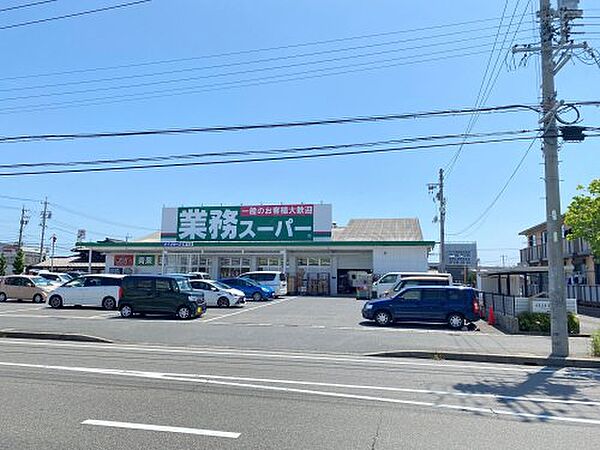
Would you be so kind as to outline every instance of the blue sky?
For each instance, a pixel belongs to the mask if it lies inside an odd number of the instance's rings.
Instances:
[[[473,107],[505,1],[403,2],[392,0],[350,1],[346,0],[240,1],[154,0],[147,4],[88,16],[1,31],[0,50],[3,57],[0,79],[0,135],[121,130],[258,123]],[[74,242],[76,229],[86,228],[90,239],[145,235],[147,229],[158,228],[162,205],[322,202],[334,204],[334,218],[340,225],[355,217],[419,217],[426,239],[438,240],[438,228],[431,220],[437,211],[426,186],[454,155],[454,148],[300,161],[112,173],[0,178],[0,195],[39,199],[46,197],[55,205],[49,231],[57,234],[60,253]],[[469,120],[463,117],[220,134],[2,144],[3,164],[113,157],[127,157],[228,150],[278,148],[371,141],[464,132]],[[449,240],[478,241],[483,264],[499,264],[502,255],[515,264],[523,241],[517,232],[544,219],[542,157],[536,143],[514,180],[482,224]],[[476,219],[496,195],[527,148],[528,141],[465,147],[447,183],[449,233],[461,231]],[[562,200],[565,208],[578,186],[600,175],[600,160],[594,139],[581,144],[566,144],[561,151]],[[408,39],[419,40],[375,47],[399,51],[377,56],[364,54],[371,50],[349,50],[333,56],[366,55],[342,61],[222,77],[223,72],[272,67],[286,62],[250,63],[258,59],[279,57],[289,59],[290,55]],[[509,68],[504,63],[486,105],[537,102],[536,58],[525,67]],[[165,64],[49,76],[42,74],[275,47],[493,18],[470,25],[254,53]],[[560,98],[570,100],[598,100],[599,67],[569,63],[556,78]],[[114,4],[121,1],[61,1],[0,14],[0,26]],[[341,66],[354,72],[341,75],[208,91],[206,85],[283,74],[301,76],[304,70]],[[64,102],[176,88],[205,92],[132,101],[121,101],[93,106],[65,107],[27,111],[34,105]],[[473,132],[537,128],[535,113],[481,115]],[[0,241],[16,240],[20,202],[0,198]],[[368,62],[405,57],[405,62],[468,52],[479,54],[368,71]],[[27,243],[39,242],[39,202],[27,202],[33,217],[25,232]],[[587,40],[600,46],[600,19],[584,19]],[[192,68],[189,72],[92,83],[92,79],[135,75]],[[526,16],[516,42],[527,43],[536,38],[530,15]],[[600,115],[596,108],[583,108],[584,125],[600,126]],[[111,89],[119,85],[163,80],[170,82],[147,87]],[[249,62],[235,67],[202,70],[204,66]],[[170,80],[211,74],[212,78],[175,82]],[[24,87],[64,83],[80,83],[29,90]],[[311,62],[330,57],[326,55],[291,60]],[[508,0],[507,20],[511,14],[518,0]],[[105,90],[72,94],[66,92],[96,88]],[[0,8],[20,3],[12,0],[0,2]],[[582,8],[594,8],[592,0],[583,0]],[[527,1],[520,0],[516,22]],[[456,36],[431,37],[456,31]],[[32,78],[6,79],[38,74]]]

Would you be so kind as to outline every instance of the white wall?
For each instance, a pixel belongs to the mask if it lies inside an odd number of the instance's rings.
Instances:
[[[373,251],[373,272],[377,275],[382,275],[388,272],[398,272],[402,271],[413,272],[424,272],[428,271],[428,262],[427,258],[428,248],[425,246],[403,246],[401,247],[387,247],[375,248]]]

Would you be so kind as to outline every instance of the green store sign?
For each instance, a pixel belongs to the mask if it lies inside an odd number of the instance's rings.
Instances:
[[[136,255],[135,258],[135,265],[138,266],[154,266],[156,261],[156,256],[154,255]]]
[[[276,241],[313,241],[314,209],[313,205],[302,205],[267,205],[224,207],[184,207],[178,208],[176,241],[261,241],[265,242]]]

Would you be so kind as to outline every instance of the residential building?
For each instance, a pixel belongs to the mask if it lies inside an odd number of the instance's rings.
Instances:
[[[7,267],[6,271],[7,275],[13,273],[13,265],[19,246],[16,244],[0,244],[0,253],[4,254],[7,262]],[[39,261],[39,249],[32,248],[26,247],[22,247],[24,255],[25,268],[36,263]]]

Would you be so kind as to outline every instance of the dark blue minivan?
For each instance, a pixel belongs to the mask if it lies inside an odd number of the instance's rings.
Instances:
[[[441,286],[419,286],[405,289],[400,292],[393,298],[369,301],[363,306],[362,314],[365,319],[372,320],[382,327],[397,321],[414,322],[432,322],[447,323],[451,329],[460,329],[468,322],[474,322],[480,319],[479,313],[480,309],[477,290],[467,287]]]

